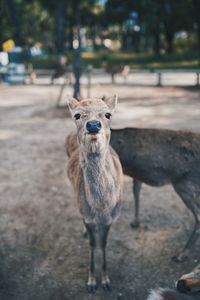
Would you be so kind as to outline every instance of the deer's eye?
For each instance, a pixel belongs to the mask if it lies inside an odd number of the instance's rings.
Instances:
[[[74,115],[75,120],[79,120],[81,115],[78,113]]]
[[[111,118],[111,114],[110,113],[106,113],[105,116],[108,120],[109,119]]]

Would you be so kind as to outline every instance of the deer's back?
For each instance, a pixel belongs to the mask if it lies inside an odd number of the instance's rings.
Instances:
[[[126,129],[112,130],[111,140],[111,144],[118,154],[120,158],[124,171],[127,175],[135,177],[142,181],[152,185],[162,185],[178,178],[194,173],[196,176],[200,176],[200,135],[190,132],[166,130],[152,129],[124,128]]]

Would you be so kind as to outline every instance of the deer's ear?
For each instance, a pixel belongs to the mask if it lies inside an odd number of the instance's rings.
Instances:
[[[75,98],[68,96],[67,99],[67,103],[69,108],[71,112],[77,107],[79,103]]]
[[[107,104],[108,108],[112,111],[114,111],[117,104],[117,101],[118,97],[119,96],[115,95],[112,97],[107,98],[104,96],[102,100]]]

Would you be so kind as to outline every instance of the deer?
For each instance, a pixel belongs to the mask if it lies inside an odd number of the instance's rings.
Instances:
[[[176,282],[176,288],[174,289],[167,289],[161,288],[154,290],[151,291],[147,299],[148,300],[200,300],[200,265],[198,265],[193,271],[187,274],[182,275],[180,279]]]
[[[127,65],[107,65],[105,68],[106,73],[110,74],[111,75],[112,83],[113,85],[115,82],[115,77],[117,74],[121,74],[122,75],[124,79],[124,83],[126,83],[127,78],[130,71],[130,67]]]
[[[124,79],[124,83],[126,83],[128,75],[130,72],[130,66],[128,65],[122,64],[112,65],[107,62],[107,60],[103,60],[102,62],[102,66],[106,73],[111,75],[112,84],[116,83],[115,82],[115,77],[117,74],[121,74],[122,75]],[[104,97],[103,95],[102,100]]]
[[[126,128],[122,129],[112,129],[111,140],[111,145],[119,156],[122,166],[124,174],[133,178],[133,192],[135,200],[135,218],[131,224],[133,228],[140,226],[139,213],[139,208],[140,192],[142,183],[152,186],[157,187],[163,186],[167,184],[171,184],[176,192],[193,215],[195,222],[193,230],[186,244],[180,254],[171,258],[177,262],[181,262],[187,258],[190,250],[200,234],[200,134],[190,132],[159,129]]]
[[[107,270],[106,249],[108,233],[112,224],[119,216],[122,203],[123,175],[121,164],[117,154],[109,144],[110,138],[110,127],[111,121],[117,102],[117,95],[103,100],[99,98],[85,99],[78,101],[74,98],[68,97],[68,105],[72,118],[76,125],[76,136],[70,135],[67,137],[65,145],[68,156],[68,176],[74,188],[77,198],[79,210],[89,237],[89,269],[88,280],[86,285],[88,293],[95,293],[97,289],[97,284],[95,276],[95,252],[98,240],[100,246],[102,255],[101,278],[101,284],[104,290],[111,290],[111,285]]]

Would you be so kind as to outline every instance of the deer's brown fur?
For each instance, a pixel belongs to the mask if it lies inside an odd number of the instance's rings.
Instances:
[[[100,245],[102,252],[102,284],[104,288],[109,289],[110,283],[107,273],[106,260],[106,254],[105,250],[108,232],[113,221],[118,217],[121,205],[121,199],[123,176],[120,162],[118,157],[114,150],[109,146],[110,136],[110,121],[105,114],[112,114],[116,104],[116,97],[108,99],[86,99],[79,102],[72,98],[67,101],[73,118],[77,119],[75,122],[77,126],[77,137],[70,133],[66,141],[66,151],[69,157],[68,168],[68,176],[72,183],[77,196],[79,209],[89,236],[90,246],[90,257],[89,276],[87,286],[89,292],[94,292],[96,289],[96,283],[94,271],[94,252],[96,245],[96,230],[100,238]],[[98,122],[100,129],[95,133],[89,131],[88,126],[91,122]]]

